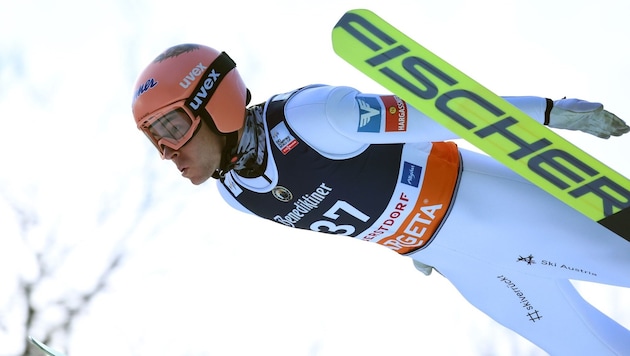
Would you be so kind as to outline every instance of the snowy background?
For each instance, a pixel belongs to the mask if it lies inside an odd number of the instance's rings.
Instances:
[[[183,179],[171,163],[162,160],[135,126],[129,110],[134,81],[143,67],[165,48],[181,42],[199,42],[229,52],[253,93],[253,103],[312,82],[354,86],[366,92],[386,92],[333,54],[330,42],[331,29],[346,9],[369,8],[460,69],[501,95],[534,95],[553,98],[575,97],[604,102],[609,110],[630,121],[628,101],[630,6],[627,1],[481,0],[406,1],[339,0],[324,2],[287,0],[177,1],[69,1],[24,0],[0,2],[0,121],[2,128],[0,175],[0,356],[22,355],[26,306],[22,293],[26,284],[40,282],[28,301],[40,314],[31,332],[37,337],[61,319],[55,300],[81,305],[73,296],[98,284],[99,271],[114,266],[98,293],[76,317],[69,338],[57,333],[52,342],[73,355],[345,355],[538,355],[542,352],[473,308],[438,274],[427,277],[416,271],[409,260],[380,247],[350,239],[293,230],[235,212],[220,200],[212,181],[196,188]],[[561,133],[628,177],[630,138],[601,140],[576,133]],[[630,326],[629,290],[581,284],[580,288],[591,301],[626,326]],[[114,265],[110,256],[123,256]]]

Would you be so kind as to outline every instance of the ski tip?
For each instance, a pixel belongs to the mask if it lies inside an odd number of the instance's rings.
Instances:
[[[388,44],[393,41],[388,34],[383,31],[382,25],[389,24],[375,13],[370,10],[362,8],[355,9],[346,11],[338,21],[332,31],[332,41],[334,51],[343,58],[347,60],[351,57],[346,52],[353,53],[357,45],[357,41],[367,46],[374,52],[379,45],[375,41],[383,41]]]
[[[40,342],[32,336],[30,335],[29,334],[28,338],[31,343],[37,346],[39,346],[43,344]]]
[[[357,8],[359,9],[353,9],[346,11],[338,21],[334,27],[335,28],[342,27],[348,29],[351,25],[351,23],[359,23],[363,22],[365,17],[377,16],[375,13],[367,9]]]
[[[37,347],[47,355],[50,356],[66,356],[65,354],[59,351],[53,349],[42,342],[41,342],[32,336],[28,335],[30,336],[28,337],[30,342]]]

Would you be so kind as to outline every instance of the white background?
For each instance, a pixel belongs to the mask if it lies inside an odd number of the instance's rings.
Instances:
[[[565,96],[600,101],[622,118],[630,119],[628,102],[630,7],[626,1],[483,0],[405,1],[340,0],[325,2],[285,0],[249,1],[61,1],[3,1],[0,7],[0,119],[2,125],[0,185],[3,199],[39,211],[41,235],[53,227],[58,237],[92,253],[123,234],[115,226],[126,226],[140,205],[127,204],[125,200],[150,184],[156,195],[138,232],[127,239],[133,251],[106,290],[81,317],[69,343],[70,355],[480,355],[537,355],[541,351],[468,305],[438,273],[426,278],[412,267],[411,261],[381,247],[354,240],[293,230],[233,211],[220,200],[212,182],[195,188],[182,178],[170,162],[162,162],[136,127],[129,111],[134,82],[141,69],[169,45],[195,41],[229,52],[253,93],[253,103],[264,101],[271,95],[314,83],[353,86],[365,92],[386,92],[333,54],[330,31],[342,13],[353,8],[368,8],[493,91],[502,95],[533,95],[557,99]],[[0,281],[36,272],[17,236],[20,229],[9,204],[2,203],[0,214]],[[629,177],[628,138],[601,140],[577,132],[562,135]],[[630,323],[627,289],[580,285],[588,298],[627,327]],[[87,271],[100,267],[98,259],[78,257],[68,263],[69,275],[62,288],[79,288],[90,283]],[[99,216],[114,211],[118,223],[99,229]],[[0,285],[2,300],[11,299],[12,288]],[[143,181],[146,169],[155,170],[154,182]],[[5,318],[2,323],[5,330],[18,327]]]

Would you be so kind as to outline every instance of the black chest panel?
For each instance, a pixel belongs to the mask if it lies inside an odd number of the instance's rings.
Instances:
[[[278,170],[278,184],[269,192],[263,193],[253,192],[241,186],[242,191],[235,198],[248,209],[257,215],[289,226],[317,231],[354,236],[369,228],[383,212],[391,198],[398,180],[403,144],[387,144],[371,145],[363,152],[352,158],[337,160],[326,158],[310,147],[289,127],[284,114],[284,107],[289,98],[268,101],[265,117],[272,142],[268,148],[268,154],[272,155]],[[281,150],[282,146],[275,144],[275,140],[285,141],[287,149]],[[283,137],[278,137],[278,131],[283,133]]]

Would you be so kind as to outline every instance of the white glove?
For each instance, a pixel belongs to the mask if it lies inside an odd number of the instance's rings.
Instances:
[[[550,115],[548,125],[549,127],[572,130],[579,130],[593,135],[598,137],[607,139],[611,136],[620,136],[630,131],[630,127],[621,119],[615,115],[603,109],[603,105],[599,103],[595,103],[577,99],[563,99],[554,101]]]

